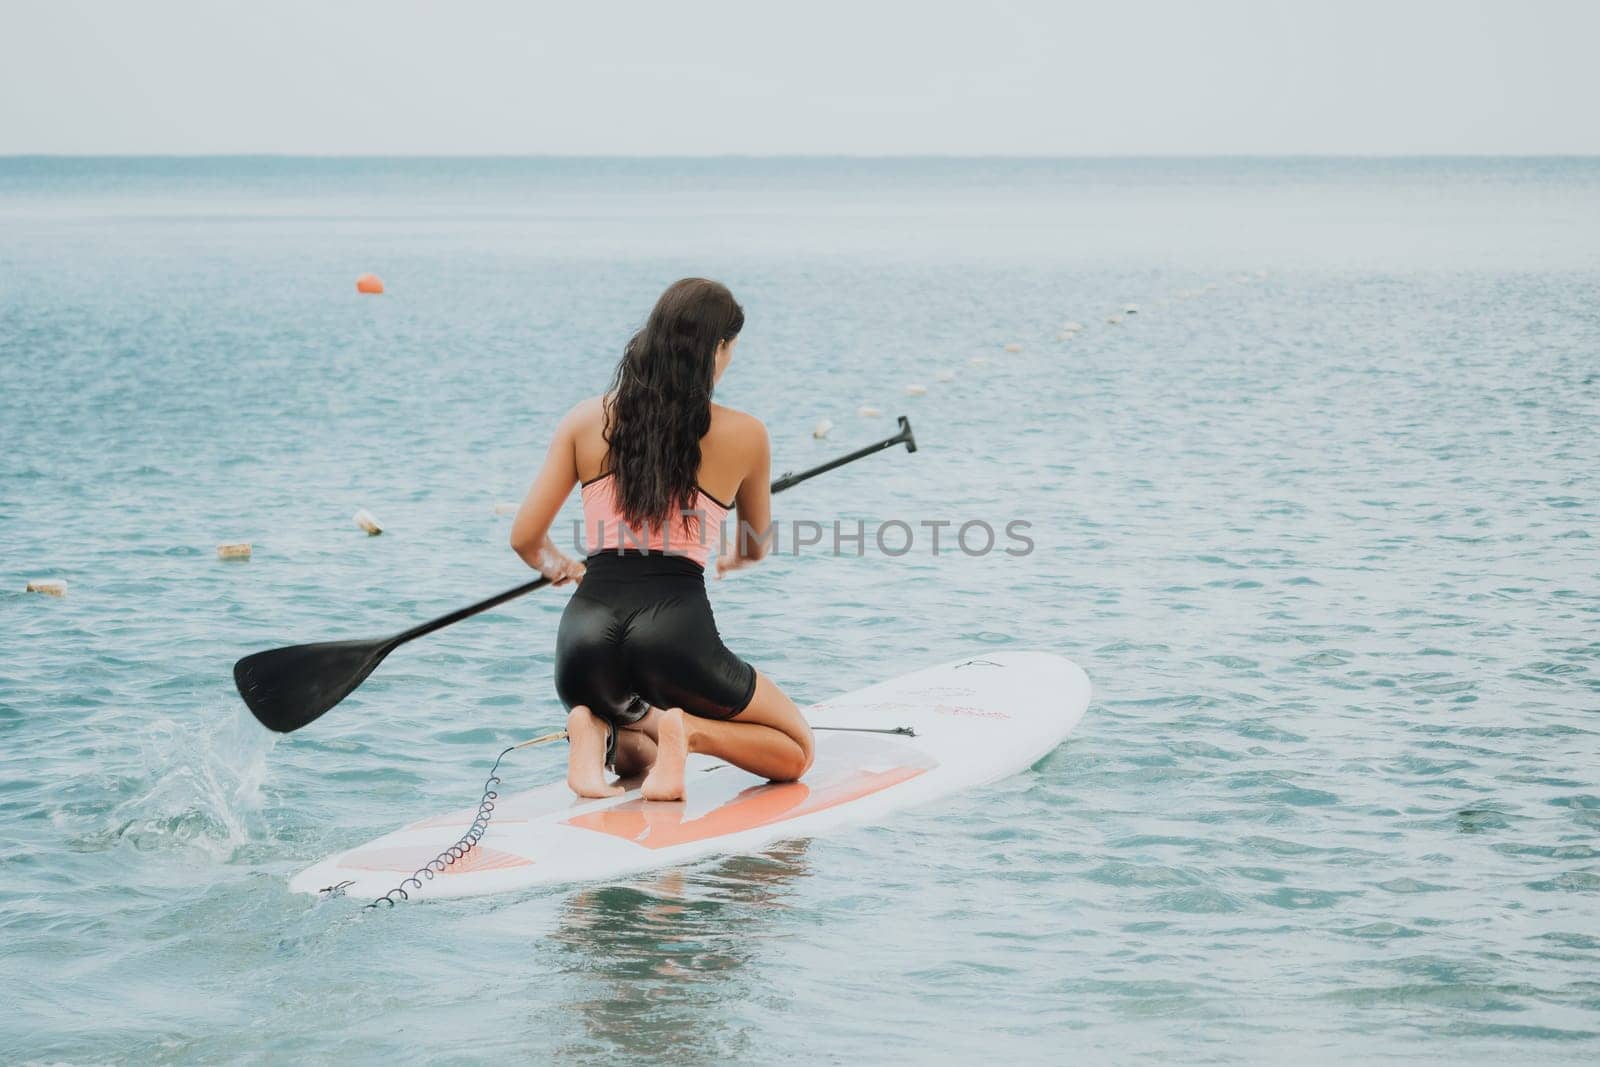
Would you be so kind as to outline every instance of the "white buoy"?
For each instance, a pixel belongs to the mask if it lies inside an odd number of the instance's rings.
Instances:
[[[1120,325],[1123,320],[1121,315],[1113,315],[1106,317],[1105,322],[1109,325]]]
[[[1218,289],[1217,283],[1206,283],[1202,288],[1202,292],[1210,292]]]
[[[1132,303],[1124,304],[1123,314],[1128,315],[1135,315],[1139,313],[1139,305]]]
[[[1257,273],[1257,278],[1263,280],[1268,278],[1268,272],[1264,270],[1259,270]]]
[[[355,524],[370,536],[376,536],[383,533],[383,527],[371,513],[364,508],[357,511],[353,517]]]
[[[1061,325],[1060,329],[1065,332],[1073,333],[1083,330],[1083,325],[1077,321],[1069,320]]]
[[[825,439],[832,429],[834,424],[827,418],[822,418],[816,425],[813,430],[812,435],[815,439]]]
[[[880,410],[870,405],[864,405],[858,408],[857,414],[860,418],[874,418],[878,417],[882,414]]]
[[[1055,340],[1058,342],[1064,342],[1069,341],[1076,335],[1070,331],[1061,331],[1056,334]]]
[[[970,365],[976,367],[981,367],[988,366],[991,361],[988,357],[980,356],[974,357],[969,360]]]
[[[26,591],[55,597],[65,597],[67,588],[67,581],[60,579],[40,579],[29,581],[26,586]]]
[[[906,386],[905,391],[908,396],[916,397],[925,395],[927,392],[927,387],[921,384],[912,383]]]
[[[1018,353],[1023,350],[1023,346],[1019,343],[1009,343],[1004,346],[1004,351],[1011,353]]]
[[[935,372],[934,377],[935,381],[940,382],[950,382],[955,380],[956,374],[955,370],[942,369]]]
[[[493,513],[498,516],[514,514],[518,509],[518,505],[515,503],[502,501],[496,502],[493,506]]]
[[[248,560],[252,553],[252,545],[248,542],[239,542],[235,543],[225,543],[217,545],[217,553],[220,558],[226,560]]]

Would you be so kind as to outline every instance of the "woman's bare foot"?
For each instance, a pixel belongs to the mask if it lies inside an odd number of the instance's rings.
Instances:
[[[607,779],[604,763],[609,727],[586,707],[579,705],[572,710],[567,721],[569,752],[567,783],[576,795],[586,798],[601,798],[619,795],[624,791],[621,786],[611,784]]]
[[[653,801],[683,800],[685,789],[684,775],[688,750],[688,731],[684,712],[677,708],[661,710],[657,731],[657,749],[654,765],[640,787],[642,799]]]

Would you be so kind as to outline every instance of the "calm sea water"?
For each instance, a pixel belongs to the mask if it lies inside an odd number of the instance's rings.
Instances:
[[[26,1062],[464,1062],[486,1060],[816,1062],[1238,1060],[1592,1062],[1600,1053],[1600,477],[1600,162],[1592,160],[1200,161],[437,161],[0,159],[0,768],[0,1052]],[[807,701],[987,647],[1051,648],[1085,666],[1097,697],[1077,734],[1027,773],[879,826],[621,882],[359,915],[353,903],[290,896],[285,880],[304,865],[422,815],[470,804],[497,749],[559,722],[550,655],[563,595],[538,594],[405,649],[316,726],[277,740],[249,719],[230,687],[235,657],[276,643],[384,634],[523,580],[495,504],[520,498],[558,413],[602,387],[622,342],[666,283],[690,272],[725,279],[745,303],[749,323],[721,397],[768,420],[779,470],[814,463],[914,420],[922,451],[878,456],[796,489],[781,505],[788,518],[1031,521],[1033,555],[780,558],[713,591],[729,643]],[[535,750],[508,763],[507,790],[559,779],[562,755]],[[47,576],[70,581],[61,601],[21,592]],[[249,563],[220,563],[216,544],[253,541]],[[370,540],[349,519],[361,506],[390,527]],[[389,293],[358,298],[353,280],[380,273]]]

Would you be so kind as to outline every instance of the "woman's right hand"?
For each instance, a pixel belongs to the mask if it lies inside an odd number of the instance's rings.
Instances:
[[[537,555],[537,570],[557,587],[582,579],[586,570],[585,564],[562,553],[547,536]]]

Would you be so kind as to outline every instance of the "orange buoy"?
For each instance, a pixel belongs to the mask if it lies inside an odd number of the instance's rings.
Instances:
[[[358,293],[367,294],[381,294],[385,291],[382,281],[374,274],[368,273],[362,275],[357,279],[356,286]]]

